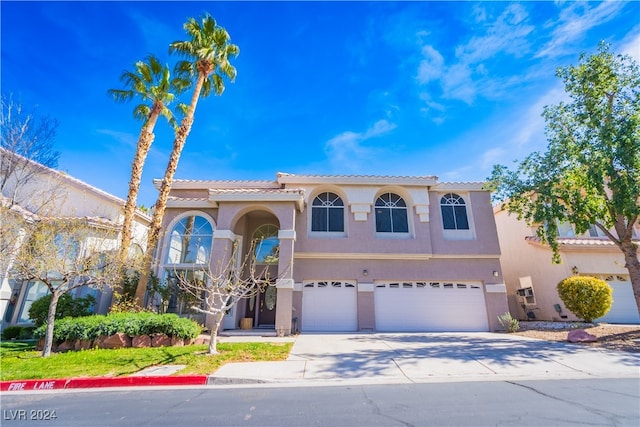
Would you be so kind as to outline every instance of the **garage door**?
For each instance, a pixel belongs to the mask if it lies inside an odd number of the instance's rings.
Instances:
[[[434,282],[388,282],[386,283],[377,283],[375,289],[375,314],[377,331],[489,331],[483,287],[480,283]]]
[[[631,283],[629,277],[618,275],[610,275],[602,278],[612,287],[613,293],[613,303],[609,312],[604,316],[596,320],[598,322],[626,324],[636,324],[640,323],[640,317],[634,296]]]
[[[357,291],[355,282],[341,281],[320,281],[303,283],[302,318],[301,330],[306,331],[338,331],[351,332],[357,330]]]

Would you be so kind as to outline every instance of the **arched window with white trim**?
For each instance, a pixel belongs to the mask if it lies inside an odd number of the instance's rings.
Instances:
[[[444,230],[469,230],[469,225],[466,204],[463,198],[457,194],[453,193],[448,193],[443,196],[440,202]]]
[[[330,192],[324,192],[317,195],[312,202],[312,219],[311,232],[344,232],[344,204],[341,198],[337,194]]]
[[[375,206],[376,232],[397,233],[409,233],[407,207],[403,198],[396,194],[392,193],[384,193],[376,199]]]
[[[178,221],[171,230],[168,241],[168,248],[166,260],[166,264],[204,264],[208,263],[212,249],[213,239],[213,227],[207,218],[195,214],[186,216]]]

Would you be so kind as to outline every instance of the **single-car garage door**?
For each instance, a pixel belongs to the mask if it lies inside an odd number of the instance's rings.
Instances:
[[[332,331],[351,332],[357,330],[357,291],[355,282],[343,281],[318,281],[316,282],[308,282],[303,284],[302,312],[302,322],[301,327],[302,331]]]
[[[613,303],[609,312],[604,316],[595,321],[599,322],[625,324],[636,324],[640,323],[640,317],[634,296],[632,287],[629,277],[618,275],[611,275],[602,277],[611,287],[613,291],[612,295],[613,299]]]
[[[386,282],[375,284],[375,309],[376,331],[489,331],[484,293],[481,283],[435,282]]]

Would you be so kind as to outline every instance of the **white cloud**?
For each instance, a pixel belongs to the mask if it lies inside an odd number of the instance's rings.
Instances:
[[[592,8],[589,2],[569,2],[567,6],[561,10],[559,19],[548,23],[547,26],[553,29],[551,33],[551,39],[536,55],[536,57],[554,56],[558,56],[566,53],[567,47],[573,42],[578,40],[583,37],[590,29],[607,22],[614,18],[621,9],[625,7],[626,2],[612,1],[605,1]]]
[[[137,136],[130,133],[118,131],[107,129],[97,129],[96,132],[100,134],[107,135],[126,147],[135,149],[138,141]]]
[[[444,69],[444,58],[438,51],[428,44],[422,48],[422,52],[423,58],[419,65],[417,79],[421,84],[425,84],[433,80],[437,80],[442,76]]]
[[[341,168],[348,167],[355,170],[359,166],[359,162],[370,158],[376,150],[363,144],[367,140],[387,134],[398,126],[383,119],[376,122],[368,129],[363,132],[346,131],[339,134],[327,141],[325,145],[325,151],[330,162],[335,165],[339,165]]]
[[[530,49],[529,35],[533,32],[534,27],[528,24],[528,12],[521,4],[510,4],[503,9],[497,17],[492,18],[484,7],[476,6],[473,11],[476,23],[480,24],[484,30],[479,34],[472,37],[465,43],[455,47],[455,62],[447,65],[441,53],[430,45],[423,46],[421,52],[421,60],[418,67],[417,76],[418,83],[423,85],[433,81],[439,82],[442,92],[441,98],[459,100],[471,105],[479,94],[487,94],[484,88],[490,86],[497,87],[502,85],[491,84],[491,70],[487,70],[487,61],[499,55],[509,55],[520,57],[526,54]]]
[[[619,50],[620,53],[631,56],[635,61],[640,63],[640,25],[638,25],[625,37]]]

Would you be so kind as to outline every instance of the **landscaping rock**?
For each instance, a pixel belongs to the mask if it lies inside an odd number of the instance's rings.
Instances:
[[[171,346],[176,346],[180,347],[185,345],[185,343],[184,339],[176,337],[171,337]]]
[[[156,347],[171,346],[171,338],[168,336],[164,334],[154,334],[151,338],[151,343],[152,347]]]
[[[75,350],[75,341],[63,341],[62,343],[57,346],[56,351],[59,352],[65,352],[71,350]]]
[[[91,349],[93,344],[93,340],[76,340],[75,345],[75,349],[76,351],[85,350]]]
[[[200,335],[195,340],[194,344],[197,345],[209,344],[210,340],[210,336]]]
[[[577,329],[569,332],[566,340],[572,343],[583,342],[597,342],[597,336],[588,333],[582,329]]]
[[[137,336],[132,339],[132,347],[137,348],[147,347],[151,347],[152,346],[151,337],[148,335],[139,335],[141,336]]]
[[[127,334],[121,333],[117,333],[105,338],[99,345],[100,348],[110,349],[119,348],[131,347],[131,340]]]

